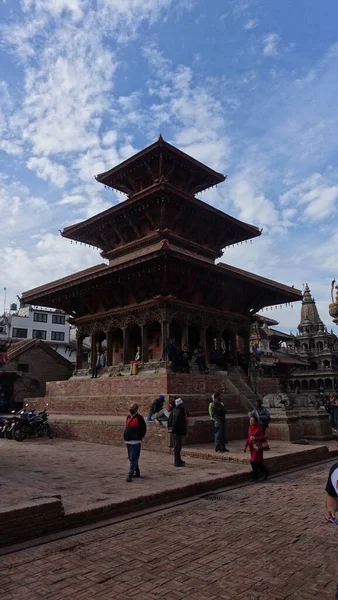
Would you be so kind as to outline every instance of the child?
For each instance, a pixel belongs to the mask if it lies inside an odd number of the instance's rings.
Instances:
[[[263,449],[262,444],[266,442],[266,439],[263,432],[258,424],[258,420],[256,416],[251,416],[249,428],[248,433],[248,438],[246,444],[244,448],[244,452],[246,452],[248,446],[250,450],[250,462],[252,469],[252,481],[257,481],[260,470],[264,475],[264,481],[268,478],[270,474],[267,468],[264,463],[263,454]]]

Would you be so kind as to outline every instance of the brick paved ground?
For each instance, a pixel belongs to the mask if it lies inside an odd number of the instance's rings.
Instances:
[[[7,600],[61,600],[69,598],[73,600],[125,600],[129,598],[140,600],[222,600],[334,600],[336,543],[338,532],[333,526],[325,524],[323,517],[324,490],[329,464],[316,466],[260,484],[240,488],[189,503],[111,525],[40,546],[0,557],[0,590]]]
[[[0,438],[1,473],[0,490],[2,508],[12,507],[16,504],[47,496],[60,494],[66,513],[81,510],[93,506],[105,505],[152,493],[161,492],[204,481],[250,471],[249,454],[243,454],[244,441],[232,442],[229,446],[231,452],[224,455],[215,455],[212,450],[212,445],[196,446],[187,449],[185,458],[187,465],[185,469],[174,469],[172,455],[142,451],[140,464],[143,477],[129,484],[125,481],[128,465],[126,449],[117,447],[58,439],[29,439],[21,443]],[[272,441],[270,452],[266,454],[267,458],[309,449],[313,446],[301,446],[283,442]],[[211,460],[198,458],[206,452],[210,452]],[[330,451],[336,449],[336,442],[329,442]],[[195,452],[195,458],[189,457],[189,452]]]
[[[249,472],[249,466],[225,463],[217,461],[206,461],[200,458],[186,458],[187,465],[185,469],[174,469],[173,458],[170,454],[157,454],[153,452],[142,451],[140,464],[143,477],[130,483],[125,482],[128,469],[127,453],[125,448],[57,439],[50,440],[33,438],[20,443],[0,438],[1,473],[0,490],[2,508],[45,496],[60,494],[66,511],[79,511],[90,506],[98,506],[126,500],[147,494],[170,490],[201,481],[216,479],[239,472]]]

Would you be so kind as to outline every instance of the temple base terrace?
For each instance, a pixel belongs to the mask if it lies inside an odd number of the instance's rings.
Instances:
[[[227,433],[229,440],[243,439],[247,434],[248,416],[255,405],[256,396],[249,386],[246,377],[239,367],[229,369],[228,376],[217,373],[206,375],[194,375],[166,372],[133,377],[123,376],[110,377],[107,373],[96,379],[85,377],[75,377],[67,381],[47,382],[45,398],[29,399],[31,408],[42,409],[48,401],[49,420],[56,435],[62,438],[122,446],[125,420],[131,402],[138,402],[141,415],[147,416],[152,400],[160,394],[164,395],[166,404],[177,395],[183,398],[189,417],[189,424],[185,444],[211,443],[213,439],[213,426],[208,413],[208,408],[213,392],[220,391],[227,411]],[[290,441],[298,441],[306,438],[318,440],[332,439],[332,431],[326,413],[310,406],[289,411],[282,408],[271,409],[272,421],[268,436],[272,439]],[[144,444],[147,449],[158,452],[171,452],[171,437],[165,428],[154,422],[149,422],[147,435]]]

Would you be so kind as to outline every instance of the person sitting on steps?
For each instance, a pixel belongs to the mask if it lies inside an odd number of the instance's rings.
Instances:
[[[98,355],[96,363],[92,371],[92,378],[97,378],[98,373],[100,369],[102,369],[105,365],[105,354],[103,350],[101,350]]]
[[[198,348],[194,350],[192,357],[192,361],[198,368],[200,373],[203,374],[209,374],[210,372],[207,366],[206,361],[205,355],[202,346],[199,346]]]
[[[158,423],[167,422],[169,417],[168,409],[164,408],[165,396],[161,393],[158,398],[157,398],[152,402],[149,414],[147,420],[149,421],[153,420]]]
[[[136,352],[134,361],[131,362],[130,373],[130,375],[135,375],[137,374],[138,366],[140,362],[141,358],[141,350],[140,346],[137,346],[137,350]]]

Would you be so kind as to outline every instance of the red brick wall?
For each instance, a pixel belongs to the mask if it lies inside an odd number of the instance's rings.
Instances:
[[[38,409],[42,409],[48,400],[48,410],[50,414],[117,415],[126,415],[132,402],[138,402],[140,414],[148,415],[151,403],[157,395],[141,394],[143,395],[122,395],[100,396],[94,396],[86,395],[80,397],[71,395],[67,397],[63,396],[57,397],[53,396],[49,396],[45,399],[34,399],[30,400],[30,407]],[[186,409],[191,416],[196,415],[204,415],[208,414],[208,408],[211,400],[211,396],[207,394],[196,394],[190,395],[182,394]],[[239,402],[238,397],[225,393],[222,397],[228,412],[240,412]],[[169,399],[175,398],[175,395],[166,395],[165,406],[168,406]]]
[[[18,505],[14,508],[6,508],[0,509],[1,531],[0,542],[0,546],[17,543],[17,542],[41,536],[64,528],[64,510],[60,499],[53,496],[53,498],[30,502]]]
[[[261,377],[259,381],[257,390],[259,394],[263,396],[270,393],[279,393],[280,390],[279,385],[279,380],[276,378]]]

